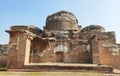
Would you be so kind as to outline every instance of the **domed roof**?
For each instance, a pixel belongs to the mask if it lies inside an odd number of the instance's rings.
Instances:
[[[75,15],[72,14],[72,13],[65,11],[60,11],[58,12],[53,14],[47,17],[46,22],[46,29],[51,30],[78,30],[78,25],[77,27],[78,22],[75,16]]]
[[[47,17],[47,21],[56,19],[57,20],[64,20],[69,21],[74,20],[78,22],[75,15],[70,12],[64,11],[60,11],[58,12],[53,14]]]
[[[104,27],[103,27],[99,25],[90,25],[86,27],[81,30],[82,32],[89,31],[94,31],[101,32],[105,32],[105,31]]]

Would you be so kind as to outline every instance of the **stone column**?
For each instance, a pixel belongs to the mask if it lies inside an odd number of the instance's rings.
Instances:
[[[98,40],[97,42],[94,38],[93,41],[92,39],[90,43],[91,53],[91,57],[90,55],[91,59],[91,63],[95,64],[99,64],[100,63],[99,54],[99,48],[98,44],[99,46],[98,42]]]
[[[25,60],[23,59],[25,59],[25,55],[26,49],[29,49],[28,44],[29,44],[28,40],[26,40],[24,36],[26,36],[24,34],[26,33],[23,31],[9,30],[10,31],[5,31],[8,32],[10,34],[10,38],[9,49],[8,59],[7,64],[7,68],[10,69],[17,69],[24,68],[24,64]]]
[[[26,40],[26,45],[25,56],[25,60],[24,65],[28,65],[29,64],[30,56],[30,50],[31,44],[31,40],[27,39]]]

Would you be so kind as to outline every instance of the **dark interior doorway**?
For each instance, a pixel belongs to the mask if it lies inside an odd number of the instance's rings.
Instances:
[[[64,54],[63,52],[56,52],[56,62],[63,62]]]

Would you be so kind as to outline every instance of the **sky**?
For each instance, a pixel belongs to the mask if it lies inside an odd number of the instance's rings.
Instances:
[[[0,0],[0,44],[8,44],[9,42],[9,34],[5,32],[5,30],[9,30],[11,26],[16,25],[33,25],[38,27],[42,29],[43,29],[43,26],[45,26],[46,17],[56,12],[63,10],[71,12],[77,17],[78,21],[78,25],[82,25],[83,28],[87,26],[92,24],[99,25],[103,26],[106,30],[107,31],[115,31],[116,35],[117,43],[120,43],[120,34],[119,36],[120,28],[120,0]]]

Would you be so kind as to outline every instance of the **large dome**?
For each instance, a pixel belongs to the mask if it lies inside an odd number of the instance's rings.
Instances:
[[[57,31],[70,30],[78,30],[78,22],[75,16],[75,15],[72,14],[72,13],[65,11],[60,11],[58,12],[53,14],[47,17],[46,21],[46,25],[45,28],[50,31]]]

